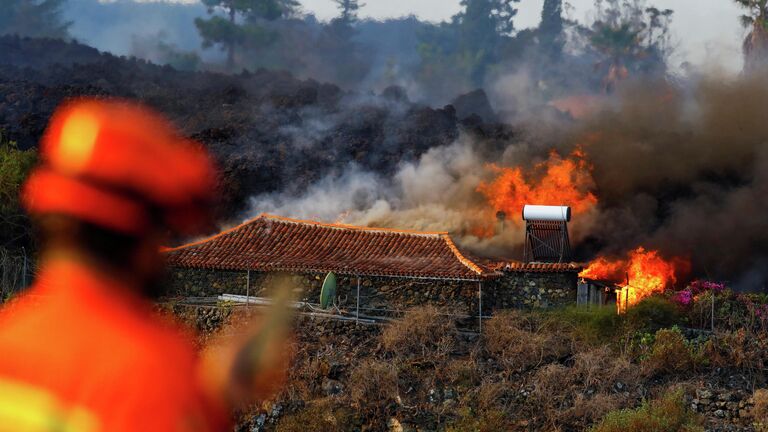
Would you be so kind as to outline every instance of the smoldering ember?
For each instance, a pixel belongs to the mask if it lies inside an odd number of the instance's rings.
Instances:
[[[388,2],[273,0],[4,0],[0,12],[0,430],[465,431],[768,431],[768,44],[768,1],[728,0],[687,5],[669,0],[415,0],[408,5]]]

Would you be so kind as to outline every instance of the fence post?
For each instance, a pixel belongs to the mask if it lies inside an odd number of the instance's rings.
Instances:
[[[357,275],[357,282],[356,303],[356,326],[359,322],[359,315],[360,295],[360,277],[361,276]]]
[[[479,310],[479,332],[482,333],[482,282],[478,282],[478,290]]]
[[[250,286],[250,279],[251,271],[247,269],[246,289],[246,304],[248,309],[250,309],[250,300],[249,296]]]

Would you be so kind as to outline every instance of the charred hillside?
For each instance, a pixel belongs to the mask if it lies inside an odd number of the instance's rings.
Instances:
[[[69,98],[83,96],[122,97],[140,101],[166,114],[188,135],[205,144],[217,158],[224,173],[224,207],[230,216],[240,207],[247,196],[289,188],[300,190],[323,176],[355,164],[362,169],[386,175],[393,172],[400,162],[416,159],[431,148],[452,143],[465,128],[479,137],[500,138],[511,135],[510,128],[497,124],[487,124],[468,107],[460,106],[458,110],[451,105],[438,109],[411,103],[402,89],[391,87],[380,95],[349,93],[334,85],[297,79],[288,72],[261,70],[233,75],[199,72],[183,72],[132,58],[117,57],[74,42],[6,36],[0,40],[0,130],[23,148],[35,147],[56,105]],[[487,109],[487,100],[478,102],[476,94],[469,102]]]

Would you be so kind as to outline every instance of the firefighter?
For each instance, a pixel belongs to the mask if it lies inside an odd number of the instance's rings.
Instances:
[[[160,248],[169,234],[192,235],[208,227],[216,180],[214,166],[200,146],[181,137],[170,124],[151,111],[124,101],[81,99],[66,104],[55,112],[40,144],[40,161],[23,188],[22,201],[41,235],[40,269],[33,287],[0,311],[0,431],[203,431],[226,429],[229,405],[221,386],[207,378],[187,336],[152,312],[150,300],[157,289],[162,272]]]

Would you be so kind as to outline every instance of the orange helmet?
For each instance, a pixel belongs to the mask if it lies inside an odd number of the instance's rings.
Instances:
[[[193,234],[206,227],[210,221],[210,208],[215,196],[216,171],[210,158],[201,146],[179,135],[173,126],[153,111],[132,103],[116,100],[80,99],[62,105],[54,114],[40,144],[41,163],[29,177],[22,193],[22,203],[31,214],[66,214],[103,227],[130,234],[146,232],[158,218],[171,229],[182,234]]]

